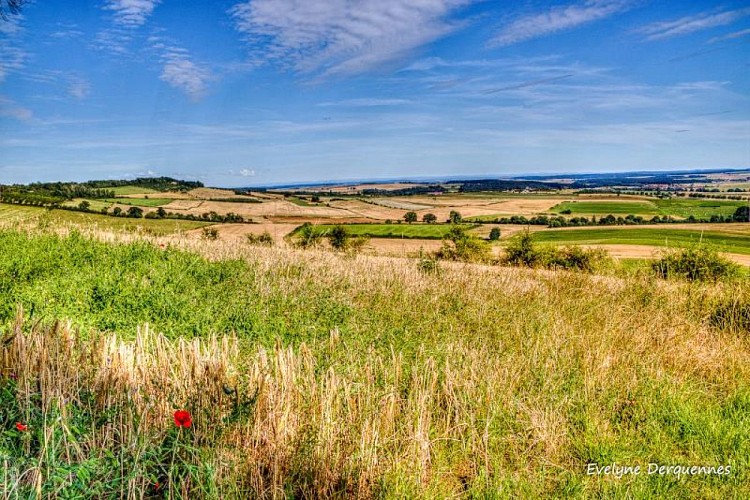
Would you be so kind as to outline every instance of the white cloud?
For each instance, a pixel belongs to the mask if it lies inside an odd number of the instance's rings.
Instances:
[[[525,16],[516,19],[508,24],[490,41],[490,45],[506,46],[567,30],[626,11],[632,6],[632,1],[622,0],[589,0],[581,4],[554,7],[544,12]]]
[[[708,43],[714,43],[722,41],[735,39],[750,35],[750,28],[734,32],[721,36],[712,38]]]
[[[115,22],[120,25],[133,28],[136,28],[144,24],[155,8],[160,2],[160,0],[107,0],[105,9],[114,11]]]
[[[237,29],[244,34],[254,52],[251,56],[261,62],[268,59],[290,63],[296,71],[307,73],[320,72],[324,75],[359,74],[404,57],[414,50],[452,32],[461,25],[449,19],[457,10],[473,1],[468,0],[251,0],[235,5],[230,11],[235,19]]]
[[[750,8],[746,8],[718,13],[714,12],[706,12],[692,16],[688,16],[672,21],[657,22],[644,26],[636,32],[645,35],[647,40],[658,40],[691,33],[719,26],[730,24],[743,17],[750,15]]]
[[[4,97],[0,97],[0,116],[2,116],[14,118],[20,121],[30,121],[33,117],[33,112],[30,110],[19,105],[13,101]]]
[[[164,65],[160,78],[171,86],[181,90],[187,94],[192,100],[197,100],[203,97],[206,91],[208,82],[212,79],[212,73],[207,69],[200,66],[192,61],[188,52],[184,49],[173,47],[167,47],[162,58]]]
[[[240,175],[244,177],[252,177],[256,175],[255,170],[249,169],[241,169],[239,172]]]
[[[77,99],[83,99],[89,95],[91,88],[90,83],[86,80],[82,78],[78,77],[70,77],[70,84],[68,90],[69,95]]]

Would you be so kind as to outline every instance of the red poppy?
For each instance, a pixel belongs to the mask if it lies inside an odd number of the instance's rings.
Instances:
[[[27,431],[28,427],[28,426],[19,422],[18,421],[15,425],[15,426],[17,430],[22,432]]]
[[[163,248],[165,247],[165,244],[162,243],[161,245],[160,243],[160,247]]]
[[[176,426],[181,427],[189,428],[192,423],[191,416],[189,412],[184,410],[179,410],[174,412],[174,421]]]

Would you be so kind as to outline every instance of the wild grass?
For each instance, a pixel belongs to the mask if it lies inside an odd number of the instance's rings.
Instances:
[[[376,238],[437,239],[442,239],[450,234],[452,227],[450,224],[426,224],[422,223],[412,224],[401,223],[403,224],[346,224],[346,228],[352,236],[362,236]],[[331,230],[336,226],[323,224],[315,226],[315,229],[324,233]],[[462,226],[467,229],[478,227],[477,225],[467,224]]]
[[[439,272],[425,272],[412,260],[169,238],[131,240],[130,235],[107,243],[74,234],[67,236],[6,231],[0,234],[0,270],[4,325],[0,351],[3,409],[0,413],[1,497],[91,494],[135,498],[156,496],[155,483],[177,498],[476,497],[526,497],[741,498],[750,496],[750,336],[736,324],[717,321],[716,316],[734,296],[750,297],[750,284],[666,282],[641,274],[626,280],[604,276],[440,262]],[[732,466],[728,476],[588,476],[585,467],[590,463]],[[195,416],[192,428],[177,430],[172,421],[173,410],[187,409]],[[94,290],[105,290],[103,303],[92,309]],[[26,432],[12,430],[16,421],[29,425]]]

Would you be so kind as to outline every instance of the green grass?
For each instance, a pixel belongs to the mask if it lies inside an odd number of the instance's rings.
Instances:
[[[739,206],[747,206],[746,202],[726,200],[712,200],[684,198],[675,198],[671,199],[655,199],[647,201],[639,201],[625,202],[614,199],[610,201],[571,201],[560,203],[549,210],[558,214],[565,210],[571,210],[571,214],[582,215],[626,215],[630,214],[645,216],[671,216],[681,218],[687,218],[691,215],[699,219],[707,219],[714,215],[732,215]]]
[[[112,199],[104,199],[103,201],[110,203],[115,203],[127,205],[146,207],[157,207],[161,206],[166,205],[174,200],[171,198],[116,198]]]
[[[450,224],[403,224],[350,224],[344,225],[352,236],[365,236],[375,238],[395,238],[418,239],[441,239],[445,237],[450,230]],[[316,228],[321,232],[326,232],[332,229],[335,225],[317,225]],[[478,227],[477,225],[464,225],[470,228]]]
[[[353,497],[359,486],[376,498],[750,498],[750,346],[746,332],[710,327],[710,318],[721,301],[750,301],[748,283],[728,287],[660,282],[643,277],[614,282],[576,273],[539,272],[496,267],[444,266],[439,273],[422,274],[412,260],[337,257],[329,253],[246,248],[242,259],[212,261],[195,254],[140,242],[113,245],[82,238],[0,231],[0,320],[7,325],[21,304],[29,326],[39,320],[72,319],[76,324],[131,337],[144,321],[171,337],[237,333],[244,351],[236,365],[240,404],[228,405],[224,420],[217,404],[211,420],[196,414],[194,426],[178,435],[195,450],[172,452],[177,431],[156,403],[148,413],[155,423],[121,428],[125,406],[92,415],[109,400],[92,397],[103,383],[130,388],[127,378],[96,377],[108,367],[96,364],[80,372],[63,371],[74,382],[91,379],[99,385],[65,400],[64,414],[40,410],[36,384],[0,378],[0,455],[19,496],[33,498],[35,483],[26,480],[28,470],[40,470],[41,496],[82,497],[93,490],[101,498],[115,497],[138,480],[139,496],[152,496],[156,475],[127,482],[132,470],[159,471],[159,464],[184,463],[194,488],[192,498],[257,498],[272,487],[290,498]],[[590,463],[732,466],[730,476],[667,477],[643,474],[620,479],[588,476],[585,468]],[[147,385],[132,387],[134,401],[151,390],[157,403],[171,394],[171,366],[165,362]],[[173,354],[172,364],[204,351],[190,348],[155,355]],[[201,386],[191,388],[203,408],[212,408]],[[206,255],[221,254],[227,242],[205,247]],[[104,343],[89,352],[81,350],[76,360],[93,359]],[[13,430],[18,418],[31,424],[26,435]],[[192,400],[167,401],[167,410],[192,404]],[[37,340],[30,350],[54,344]],[[189,373],[191,368],[177,365],[172,370]],[[201,380],[202,366],[190,379]]]
[[[609,214],[618,215],[626,215],[630,214],[639,215],[655,215],[661,213],[653,203],[646,201],[620,202],[614,201],[572,201],[560,203],[550,209],[551,212],[560,213],[566,210],[570,210],[572,214],[588,214],[605,215]]]
[[[211,224],[206,222],[171,219],[138,219],[107,216],[99,214],[64,210],[52,210],[36,207],[31,207],[6,204],[0,204],[0,221],[18,222],[37,221],[47,225],[71,224],[83,226],[91,226],[95,225],[99,228],[120,231],[142,231],[156,235],[164,235],[203,227]]]
[[[703,231],[692,229],[651,228],[646,226],[623,228],[595,228],[552,230],[543,230],[533,233],[535,241],[559,244],[625,244],[659,246],[671,246],[680,247],[696,243],[700,241],[711,244],[721,251],[744,254],[750,254],[750,232],[742,234],[714,231]]]
[[[122,186],[103,188],[115,192],[115,195],[121,195],[144,194],[159,193],[159,191],[150,188],[134,186],[129,185],[127,186]]]

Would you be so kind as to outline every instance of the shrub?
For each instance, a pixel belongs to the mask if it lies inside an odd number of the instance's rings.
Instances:
[[[499,240],[501,236],[501,232],[499,228],[495,227],[493,227],[490,232],[489,235],[489,240],[491,241],[495,241]]]
[[[143,210],[139,207],[131,206],[127,211],[127,217],[136,218],[142,218],[143,216]]]
[[[567,246],[560,248],[536,245],[529,230],[525,230],[512,238],[506,249],[505,264],[529,267],[540,267],[552,269],[563,269],[593,272],[602,268],[611,262],[606,251],[599,249],[588,249],[578,246]]]
[[[262,234],[258,235],[251,233],[246,236],[248,243],[252,245],[265,246],[274,246],[274,239],[268,231],[264,231]]]
[[[425,213],[422,218],[423,222],[428,223],[433,223],[437,222],[437,217],[435,214],[431,213]]]
[[[408,223],[412,223],[417,221],[417,216],[416,212],[410,211],[404,215],[404,220]]]
[[[210,240],[217,240],[219,236],[218,234],[218,230],[212,227],[204,227],[202,230],[202,235],[203,239]]]
[[[695,244],[683,249],[664,251],[659,259],[652,263],[652,270],[660,277],[665,279],[678,278],[690,281],[714,281],[736,277],[739,273],[739,266],[731,262],[719,254],[716,249],[705,244]]]
[[[347,249],[349,245],[349,240],[352,238],[347,228],[342,225],[336,225],[328,234],[328,239],[330,244],[333,249],[343,251]]]
[[[436,257],[448,260],[454,260],[468,262],[485,262],[490,260],[491,254],[489,245],[484,241],[473,235],[469,234],[467,228],[459,225],[453,225],[444,239],[442,248],[436,252]]]
[[[311,223],[307,222],[301,226],[299,233],[299,237],[295,243],[299,248],[308,249],[317,247],[320,245],[323,233],[315,228]]]

